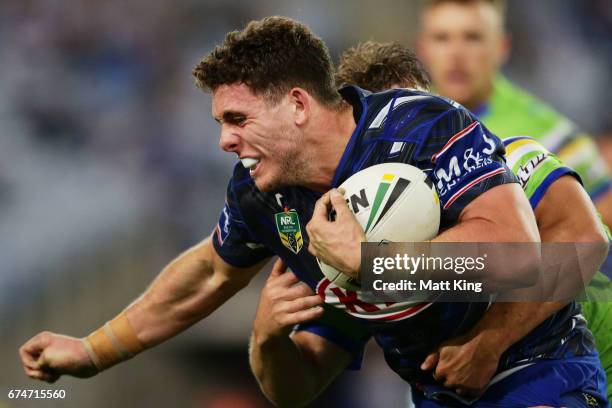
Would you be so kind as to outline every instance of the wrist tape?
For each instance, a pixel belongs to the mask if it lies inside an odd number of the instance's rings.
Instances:
[[[100,371],[104,370],[118,363],[131,358],[140,352],[144,350],[144,348],[138,339],[124,312],[89,335],[83,341],[88,354],[97,369]]]

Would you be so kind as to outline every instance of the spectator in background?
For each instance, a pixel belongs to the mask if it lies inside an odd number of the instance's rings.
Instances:
[[[599,153],[595,144],[588,135],[578,129],[575,124],[509,81],[499,71],[510,51],[510,40],[505,31],[505,15],[506,5],[504,0],[427,0],[421,18],[421,31],[418,42],[419,57],[425,63],[437,92],[459,102],[476,114],[492,132],[502,138],[518,135],[528,135],[535,138],[580,174],[585,188],[595,203],[606,225],[612,224],[612,195],[610,175],[607,165]]]

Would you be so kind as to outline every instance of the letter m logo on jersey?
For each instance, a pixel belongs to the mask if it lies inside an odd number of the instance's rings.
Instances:
[[[278,232],[283,245],[296,254],[303,248],[303,239],[300,226],[298,214],[295,210],[291,210],[275,214],[275,219]]]

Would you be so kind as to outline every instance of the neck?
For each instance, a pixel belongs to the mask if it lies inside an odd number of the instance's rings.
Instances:
[[[347,103],[343,102],[339,108],[322,108],[315,119],[316,123],[316,128],[308,138],[310,148],[305,152],[307,157],[312,159],[308,163],[305,187],[320,192],[327,192],[332,186],[333,177],[348,143],[356,127],[353,115],[353,107]]]
[[[473,112],[489,102],[493,93],[493,83],[490,86],[478,93],[464,103],[462,103],[467,109]]]

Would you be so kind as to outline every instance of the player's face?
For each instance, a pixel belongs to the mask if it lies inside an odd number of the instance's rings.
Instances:
[[[222,85],[213,92],[212,115],[221,124],[220,146],[224,151],[235,153],[240,159],[245,167],[249,169],[257,187],[262,191],[272,191],[282,186],[298,184],[300,176],[300,169],[304,166],[300,146],[300,134],[293,122],[293,106],[285,99],[275,105],[270,104],[263,96],[254,94],[245,84]]]
[[[486,102],[490,96],[495,75],[504,61],[508,50],[508,41],[503,32],[501,17],[493,6],[483,3],[461,4],[449,2],[428,9],[422,17],[422,30],[419,41],[419,53],[429,72],[437,92],[473,109]]]

